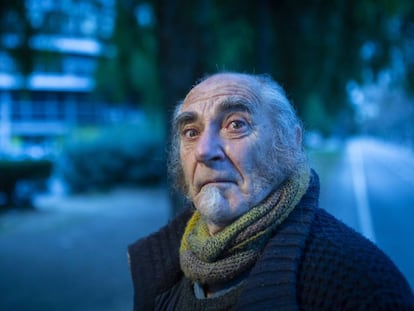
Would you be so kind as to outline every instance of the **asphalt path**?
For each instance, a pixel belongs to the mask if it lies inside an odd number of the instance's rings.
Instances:
[[[414,155],[410,150],[397,146],[368,139],[359,139],[350,142],[349,146],[350,150],[358,150],[361,155],[362,169],[366,182],[366,190],[367,217],[371,218],[371,229],[374,240],[394,261],[407,278],[414,289],[414,195]],[[361,231],[366,232],[368,226],[363,219],[360,223]]]
[[[102,310],[113,311],[132,310],[132,283],[130,279],[127,256],[127,245],[157,229],[168,221],[169,213],[168,192],[163,189],[144,189],[142,190],[121,190],[110,193],[63,198],[53,197],[39,197],[37,201],[38,210],[31,212],[10,212],[0,216],[0,310],[21,311],[53,310],[66,311]]]
[[[320,169],[323,173],[321,177],[321,194],[320,205],[375,243],[390,257],[405,276],[413,289],[414,287],[414,167],[414,155],[411,149],[368,138],[355,138],[349,140],[339,148],[338,156],[325,167],[327,163],[315,161],[316,170]]]

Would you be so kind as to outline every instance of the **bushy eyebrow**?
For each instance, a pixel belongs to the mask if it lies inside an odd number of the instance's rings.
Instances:
[[[181,112],[174,120],[174,128],[177,129],[181,129],[185,124],[196,122],[198,118],[198,115],[194,112]]]
[[[217,105],[215,111],[216,114],[224,114],[234,112],[245,112],[251,114],[253,112],[251,107],[252,105],[244,100],[236,99],[229,98]]]
[[[251,104],[243,100],[237,99],[233,99],[229,98],[220,103],[217,104],[214,111],[215,115],[226,114],[234,112],[244,112],[252,114]],[[174,128],[179,129],[183,128],[187,124],[196,122],[199,118],[199,116],[196,112],[190,111],[185,111],[176,116],[174,120]]]

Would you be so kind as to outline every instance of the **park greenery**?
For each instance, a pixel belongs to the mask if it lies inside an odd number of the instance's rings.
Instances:
[[[0,203],[0,211],[5,207],[16,205],[27,207],[32,207],[33,202],[31,200],[31,193],[24,191],[17,192],[16,188],[19,182],[23,180],[30,180],[32,186],[42,187],[43,181],[51,176],[53,165],[51,161],[47,160],[38,160],[24,159],[14,160],[0,159],[0,194],[4,195],[3,199]]]
[[[165,181],[165,148],[163,144],[163,133],[153,131],[145,122],[138,124],[120,124],[102,129],[82,129],[71,135],[66,144],[57,165],[57,173],[65,180],[70,192],[89,192],[104,191],[123,186],[149,186]]]
[[[270,73],[286,90],[309,130],[317,130],[326,135],[340,132],[346,135],[357,130],[354,120],[355,107],[349,104],[348,87],[351,80],[356,85],[375,84],[383,72],[390,72],[392,82],[410,95],[414,89],[414,2],[407,0],[351,0],[241,1],[237,0],[223,1],[206,0],[192,1],[147,0],[118,0],[117,5],[117,23],[112,41],[118,52],[116,57],[102,62],[99,72],[97,92],[113,102],[136,101],[149,115],[161,118],[161,122],[170,116],[172,106],[185,95],[194,82],[205,75],[224,70],[252,73]],[[399,75],[394,74],[395,70],[404,73]],[[408,108],[412,109],[412,100]]]
[[[325,135],[336,133],[349,134],[359,129],[355,121],[356,106],[350,105],[349,86],[376,84],[384,73],[389,76],[393,88],[397,87],[411,98],[414,91],[414,2],[410,0],[280,0],[276,1],[264,0],[253,1],[243,0],[199,0],[195,1],[175,0],[115,0],[116,24],[111,38],[99,38],[112,52],[101,58],[96,75],[95,99],[106,103],[136,105],[145,112],[154,125],[165,129],[174,104],[183,98],[193,83],[205,75],[224,70],[271,74],[284,87],[305,123],[306,128],[319,131]],[[29,74],[33,69],[33,54],[30,48],[30,37],[43,29],[33,29],[27,21],[24,1],[5,0],[0,3],[1,13],[11,9],[16,12],[18,23],[1,18],[0,33],[14,31],[19,33],[23,43],[10,50],[17,62],[22,73]],[[46,62],[59,55],[45,52],[41,57]],[[413,111],[411,100],[403,110]]]
[[[57,169],[75,191],[106,189],[118,183],[144,183],[163,180],[168,122],[176,102],[182,99],[196,81],[206,75],[221,71],[235,71],[270,74],[284,87],[302,119],[307,130],[319,133],[323,136],[345,136],[364,130],[383,136],[390,134],[414,145],[414,110],[412,97],[414,93],[414,2],[410,0],[253,0],[199,0],[195,1],[173,0],[116,0],[116,22],[112,38],[99,38],[110,52],[100,59],[95,76],[96,84],[93,100],[116,105],[132,105],[144,112],[147,121],[139,126],[120,124],[114,128],[106,129],[91,137],[81,130],[70,137],[66,143]],[[19,33],[22,44],[10,49],[21,73],[28,76],[33,70],[33,54],[30,48],[30,38],[43,29],[33,29],[26,19],[24,1],[5,0],[0,3],[0,12],[13,9],[20,23],[11,23],[4,18],[0,18],[0,35],[12,31]],[[51,61],[60,55],[47,52],[40,55],[45,62]],[[361,94],[369,99],[361,102]]]

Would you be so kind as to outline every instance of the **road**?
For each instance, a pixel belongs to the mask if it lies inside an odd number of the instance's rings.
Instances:
[[[414,154],[409,149],[372,139],[366,138],[357,138],[347,141],[338,156],[326,166],[326,162],[319,160],[314,161],[316,169],[320,168],[323,173],[321,177],[321,206],[377,244],[396,264],[408,280],[412,288],[414,287]]]
[[[144,189],[140,190],[120,190],[107,194],[100,194],[62,198],[38,198],[37,203],[39,210],[35,212],[11,212],[0,216],[0,310],[21,311],[53,310],[66,311],[127,311],[132,310],[132,284],[129,273],[127,255],[127,245],[157,229],[168,221],[169,213],[168,192],[164,189]]]

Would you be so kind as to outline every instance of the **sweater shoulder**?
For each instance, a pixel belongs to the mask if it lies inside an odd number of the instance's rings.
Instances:
[[[178,251],[184,229],[188,220],[193,212],[191,209],[187,209],[158,231],[146,237],[140,239],[128,246],[128,252],[130,268],[134,290],[134,306],[135,310],[152,310],[153,299],[149,299],[171,287],[179,280],[182,275],[179,264],[179,255]]]
[[[414,301],[411,289],[404,277],[388,256],[373,243],[325,211],[318,208],[316,212],[304,253],[298,276],[298,285],[301,304],[314,307],[318,306],[318,310],[331,309],[337,305],[341,305],[346,310],[370,308],[376,309],[397,306],[402,310],[414,310]],[[322,301],[317,297],[327,297]]]
[[[190,208],[188,208],[157,231],[152,233],[145,237],[139,239],[128,246],[128,252],[131,258],[137,256],[141,257],[142,252],[149,251],[152,245],[161,245],[170,242],[174,245],[176,242],[181,240],[181,237],[185,227],[188,220],[191,216],[193,212]]]
[[[329,254],[331,252],[334,254],[339,253],[347,256],[340,261],[348,262],[352,265],[359,263],[355,266],[366,269],[377,264],[392,268],[396,268],[388,256],[372,242],[338,219],[321,208],[317,208],[315,212],[315,217],[311,228],[309,240],[307,244],[307,250],[313,250],[312,247],[321,248]]]

